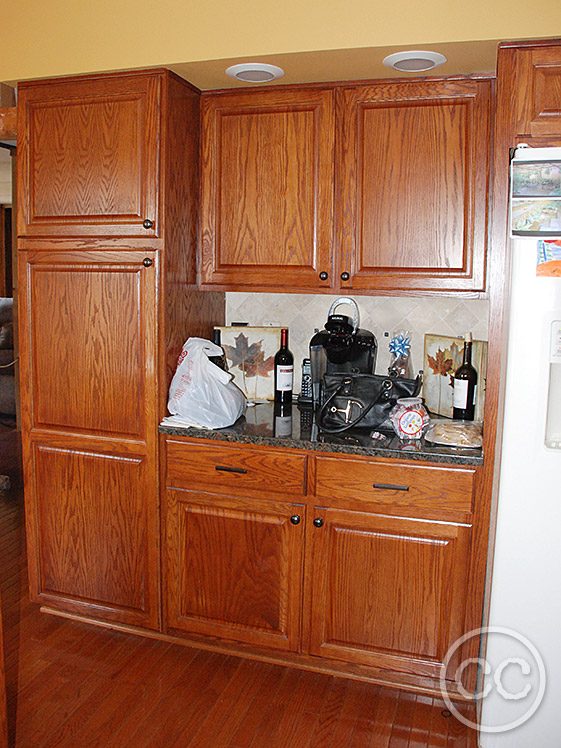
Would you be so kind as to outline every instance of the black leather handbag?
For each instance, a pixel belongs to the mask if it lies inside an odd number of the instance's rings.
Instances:
[[[322,394],[323,404],[317,413],[316,422],[320,430],[329,433],[339,433],[354,428],[364,428],[375,429],[385,421],[398,399],[415,396],[419,393],[422,383],[421,373],[414,380],[373,374],[326,374],[323,378]]]

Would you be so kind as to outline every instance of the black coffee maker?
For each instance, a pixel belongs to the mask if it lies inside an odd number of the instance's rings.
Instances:
[[[325,329],[315,334],[310,341],[310,353],[313,400],[315,405],[320,401],[321,383],[324,374],[343,373],[374,373],[375,369],[377,349],[377,342],[373,333],[367,330],[359,329],[359,314],[358,307],[354,299],[347,297],[342,297],[333,302],[329,310]],[[334,314],[334,310],[341,304],[350,305],[353,309],[353,318],[340,314]]]

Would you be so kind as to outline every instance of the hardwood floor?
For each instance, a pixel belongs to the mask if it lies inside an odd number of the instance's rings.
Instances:
[[[10,748],[336,748],[476,748],[475,734],[452,717],[443,716],[444,703],[438,700],[365,683],[236,658],[106,630],[40,613],[28,600],[27,591],[22,492],[13,432],[0,431],[0,464],[12,479],[12,489],[0,495],[0,579],[5,631]]]

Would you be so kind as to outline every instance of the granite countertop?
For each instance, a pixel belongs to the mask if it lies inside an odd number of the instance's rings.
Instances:
[[[159,431],[165,434],[231,442],[246,443],[323,452],[332,452],[465,465],[483,465],[482,449],[460,448],[431,444],[422,439],[403,442],[394,435],[387,432],[379,439],[372,439],[370,430],[356,430],[338,435],[328,435],[317,431],[311,410],[301,410],[294,404],[281,418],[275,417],[273,403],[258,403],[247,409],[246,414],[230,427],[213,430],[201,428],[160,425]]]

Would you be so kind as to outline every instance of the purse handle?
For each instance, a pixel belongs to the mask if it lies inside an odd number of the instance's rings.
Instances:
[[[340,433],[356,426],[384,396],[386,392],[392,389],[393,385],[390,378],[384,381],[380,393],[376,399],[354,420],[342,426],[336,427],[325,427],[321,422],[330,404],[342,391],[344,387],[352,382],[352,378],[349,377],[342,380],[341,384],[322,406],[317,415],[316,419],[316,423],[319,429],[325,433],[332,434]]]

